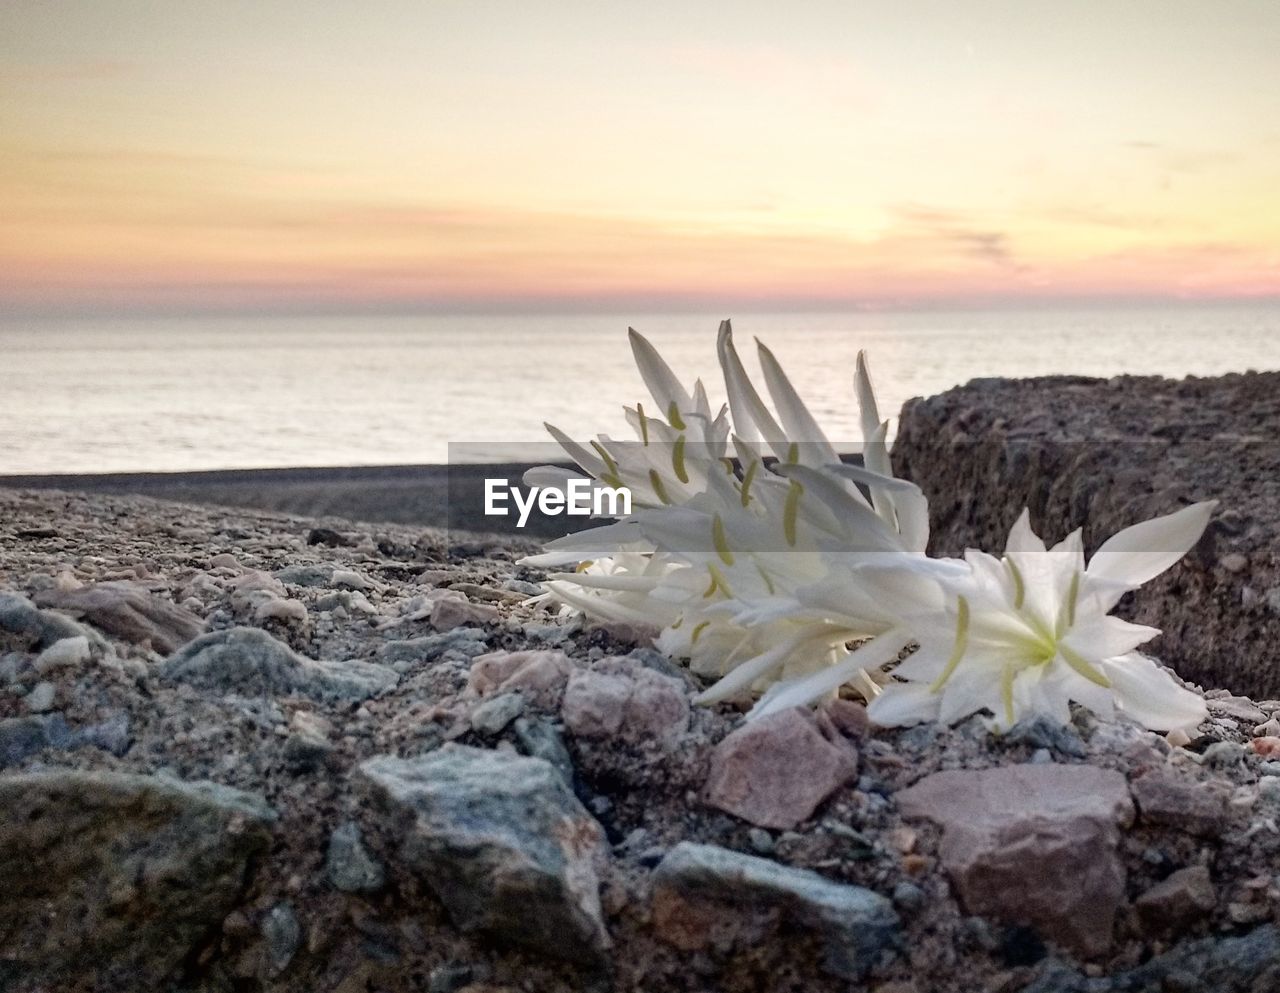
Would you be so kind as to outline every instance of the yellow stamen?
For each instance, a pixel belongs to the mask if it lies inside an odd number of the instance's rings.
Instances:
[[[1015,592],[1015,598],[1014,603],[1015,609],[1021,609],[1025,601],[1025,584],[1019,569],[1011,559],[1005,559],[1005,563],[1010,572],[1012,578],[1014,582]]]
[[[788,449],[788,453],[787,462],[791,464],[796,464],[799,460],[799,444],[796,442],[792,442]]]
[[[582,573],[587,571],[593,563],[592,559],[580,562],[575,569],[575,573]]]
[[[784,507],[784,533],[787,543],[794,548],[797,542],[797,519],[800,499],[804,491],[798,480],[791,479]]]
[[[713,544],[722,561],[728,566],[732,566],[734,562],[734,557],[728,543],[722,519],[717,513],[713,518]]]
[[[967,643],[970,621],[970,609],[967,599],[962,596],[958,598],[958,612],[956,634],[952,651],[942,672],[930,687],[931,692],[937,693],[942,689],[950,678],[961,661],[967,649]]]
[[[714,563],[708,563],[707,566],[711,579],[710,583],[706,591],[704,591],[703,598],[709,598],[714,594],[717,588],[727,597],[733,597],[732,592],[723,574]]]
[[[672,401],[668,410],[668,420],[672,427],[678,430],[685,430],[686,424],[682,419],[676,402]]]
[[[672,502],[666,491],[660,476],[655,469],[650,469],[649,474],[649,478],[651,486],[655,493],[663,504],[670,505]]]
[[[710,625],[711,621],[704,621],[697,624],[691,633],[691,644],[696,644],[703,630]]]
[[[1013,694],[1014,680],[1020,670],[1014,666],[1006,666],[1003,670],[1001,680],[1001,692],[1005,713],[1006,723],[1012,725],[1014,721],[1014,701]]]
[[[606,466],[608,474],[615,478],[619,475],[618,467],[615,461],[603,446],[596,440],[592,440],[590,443],[600,457],[604,462]]]
[[[1112,684],[1107,677],[1076,652],[1059,642],[1057,649],[1069,666],[1080,675],[1096,685],[1106,688],[1110,688]]]
[[[672,448],[672,462],[675,473],[680,482],[687,484],[690,480],[685,466],[685,460],[684,456],[686,439],[682,433],[677,439]]]
[[[636,408],[639,419],[640,429],[644,448],[649,445],[649,433],[647,425],[647,420],[642,403],[637,402]]]
[[[741,486],[741,502],[743,507],[748,507],[750,499],[749,492],[759,465],[759,459],[752,461],[745,471]]]
[[[1076,609],[1080,586],[1080,574],[1078,571],[1073,574],[1071,583],[1065,601],[1065,608],[1059,619],[1056,634],[1057,638],[1061,638],[1075,623]]]

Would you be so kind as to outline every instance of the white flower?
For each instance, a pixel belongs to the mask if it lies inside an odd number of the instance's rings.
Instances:
[[[877,723],[895,725],[935,719],[951,722],[986,709],[1002,729],[1033,713],[1067,722],[1073,700],[1105,716],[1118,711],[1152,728],[1182,728],[1204,719],[1205,703],[1135,649],[1159,632],[1109,616],[1120,597],[1175,563],[1201,535],[1214,504],[1208,502],[1122,531],[1099,549],[1086,568],[1079,531],[1049,551],[1031,530],[1025,513],[1014,526],[1003,559],[970,550],[963,559],[929,558],[928,504],[918,485],[894,478],[865,358],[859,353],[854,379],[864,438],[863,466],[843,464],[769,349],[757,344],[768,405],[745,371],[726,320],[716,342],[729,403],[714,414],[701,381],[688,390],[645,338],[631,330],[631,348],[657,414],[638,404],[625,410],[636,440],[618,441],[602,435],[585,447],[548,428],[586,473],[602,484],[631,488],[634,512],[622,520],[551,542],[529,564],[577,569],[552,574],[547,595],[592,617],[660,628],[657,646],[716,682],[697,698],[702,704],[759,694],[752,717],[821,700],[850,685],[867,698]],[[531,485],[562,485],[571,474],[547,466],[525,474]]]
[[[1179,685],[1152,661],[1134,650],[1160,632],[1109,615],[1122,594],[1136,588],[1177,562],[1199,539],[1216,503],[1209,501],[1125,529],[1103,544],[1085,567],[1081,535],[1078,530],[1050,550],[1032,530],[1025,510],[1011,531],[1003,559],[969,550],[964,573],[942,579],[950,598],[945,612],[919,619],[914,632],[920,648],[893,672],[901,682],[890,683],[868,708],[875,722],[889,726],[936,720],[951,723],[984,709],[994,713],[993,726],[1003,729],[1032,714],[1044,714],[1064,724],[1070,719],[1069,700],[1082,704],[1105,718],[1119,712],[1154,730],[1193,727],[1207,716],[1203,698]]]
[[[653,347],[633,329],[630,334],[634,357],[664,421],[648,416],[640,403],[626,411],[639,440],[622,442],[600,436],[587,449],[551,429],[566,451],[596,480],[631,486],[636,510],[624,521],[554,541],[530,564],[561,565],[585,560],[611,563],[552,576],[548,592],[565,603],[601,619],[651,623],[664,628],[659,644],[666,652],[689,659],[696,672],[723,677],[699,699],[706,704],[842,666],[856,653],[857,665],[884,653],[875,668],[895,659],[898,651],[850,653],[847,644],[884,634],[896,626],[872,585],[860,590],[837,620],[829,622],[796,606],[795,592],[823,583],[832,569],[906,554],[922,558],[928,535],[927,503],[918,486],[892,478],[884,443],[888,424],[880,421],[864,357],[859,355],[854,383],[868,439],[864,467],[843,465],[770,350],[757,343],[771,410],[744,370],[727,320],[721,324],[717,347],[733,420],[732,431],[723,409],[713,417],[702,383],[687,391]],[[544,468],[526,474],[527,483],[563,484],[564,471]],[[623,555],[648,555],[647,564],[617,566]],[[736,468],[725,456],[730,441],[738,461]],[[850,575],[847,586],[858,586],[863,574]],[[874,684],[862,679],[864,692],[874,692]]]

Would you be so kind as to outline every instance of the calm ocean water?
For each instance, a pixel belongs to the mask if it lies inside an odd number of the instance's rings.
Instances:
[[[602,432],[625,436],[620,404],[646,398],[625,339],[628,322],[648,335],[684,377],[703,376],[713,396],[721,396],[715,357],[716,316],[703,314],[449,316],[23,320],[0,321],[0,474],[210,469],[240,467],[364,465],[444,462],[451,442],[464,443],[469,457],[529,459],[546,419],[583,438]],[[746,355],[754,333],[770,344],[834,441],[859,439],[850,378],[857,349],[867,348],[883,411],[896,411],[908,397],[931,394],[980,376],[1031,376],[1053,373],[1199,375],[1280,367],[1280,306],[1240,306],[968,312],[760,314],[734,318],[739,347]]]

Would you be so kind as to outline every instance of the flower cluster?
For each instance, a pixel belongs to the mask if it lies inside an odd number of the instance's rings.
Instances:
[[[699,700],[705,704],[756,694],[753,717],[818,701],[848,686],[867,699],[873,720],[886,727],[936,720],[951,723],[982,711],[1001,730],[1032,714],[1067,722],[1071,700],[1105,716],[1121,713],[1157,731],[1191,727],[1205,718],[1205,702],[1136,649],[1159,632],[1109,615],[1121,596],[1175,564],[1205,529],[1215,503],[1206,501],[1124,530],[1105,542],[1086,564],[1079,530],[1049,549],[1022,513],[1000,558],[971,549],[960,559],[930,557],[928,504],[918,485],[894,476],[865,358],[859,353],[854,380],[864,441],[862,466],[843,463],[769,349],[757,342],[766,402],[744,368],[727,320],[720,327],[717,349],[729,403],[714,413],[701,381],[688,391],[645,337],[630,331],[635,359],[656,409],[625,408],[635,440],[598,438],[585,447],[548,424],[548,429],[585,473],[603,484],[631,489],[632,513],[621,520],[554,541],[527,562],[556,569],[546,585],[549,597],[595,618],[660,628],[656,645],[712,681]],[[564,485],[573,474],[547,466],[525,475],[530,485]]]

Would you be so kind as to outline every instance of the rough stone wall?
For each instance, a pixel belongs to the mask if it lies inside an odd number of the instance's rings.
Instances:
[[[1220,502],[1205,538],[1181,564],[1123,602],[1121,614],[1164,630],[1148,649],[1188,679],[1261,698],[1280,698],[1280,373],[1248,373],[1177,381],[1157,377],[981,379],[931,398],[911,400],[904,408],[893,454],[896,471],[922,485],[931,502],[932,553],[958,554],[967,546],[1000,553],[1009,529],[1024,505],[1030,509],[1033,525],[1050,543],[1083,525],[1088,553],[1119,529],[1149,517],[1169,513],[1197,500],[1216,499]]]

